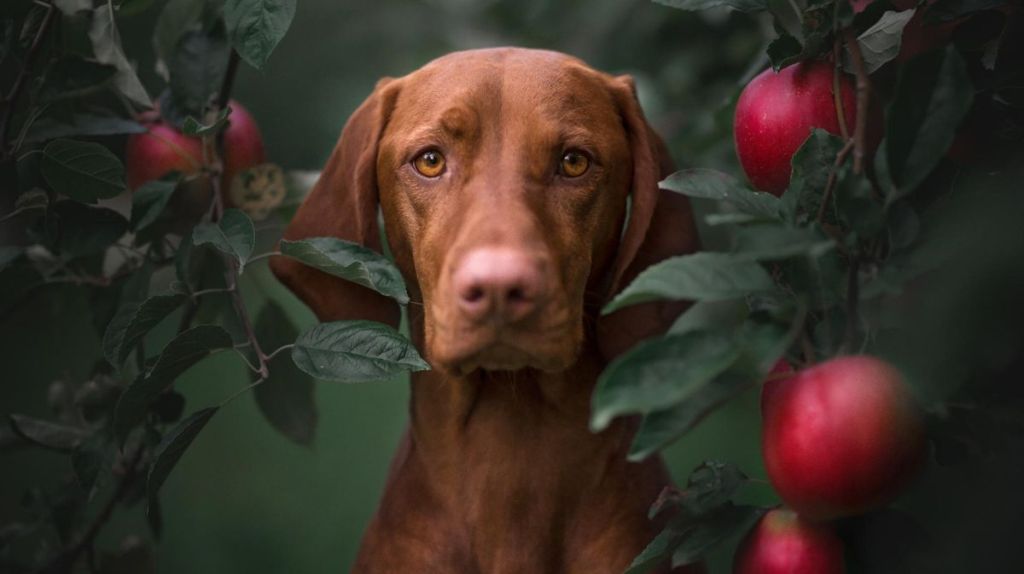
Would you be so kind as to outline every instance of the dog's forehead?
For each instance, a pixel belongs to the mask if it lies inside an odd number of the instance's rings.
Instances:
[[[605,113],[614,110],[615,105],[608,89],[610,77],[591,68],[581,61],[568,55],[552,51],[512,48],[499,48],[456,52],[433,61],[401,79],[402,88],[396,103],[396,114],[402,116],[420,116],[449,113],[453,107],[467,106],[485,116],[496,116],[502,111],[511,111],[523,118],[525,109],[544,115],[554,114],[567,119],[573,115],[607,117],[616,115]]]

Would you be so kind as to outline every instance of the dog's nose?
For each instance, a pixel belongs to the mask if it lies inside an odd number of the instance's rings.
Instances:
[[[465,255],[453,275],[454,288],[460,310],[469,319],[477,321],[493,320],[505,323],[514,323],[525,318],[538,308],[545,290],[542,260],[519,250],[504,248],[478,248]]]

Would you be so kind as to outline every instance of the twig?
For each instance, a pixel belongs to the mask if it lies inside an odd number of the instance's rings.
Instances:
[[[830,171],[823,194],[816,219],[819,224],[823,223],[828,204],[830,203],[832,194],[837,182],[839,169],[845,163],[846,159],[850,152],[855,146],[854,140],[848,140],[841,150],[837,153],[836,158]]]
[[[132,455],[125,471],[114,493],[94,519],[88,528],[75,544],[64,551],[40,571],[45,574],[63,574],[71,571],[83,552],[92,547],[96,537],[110,519],[117,504],[131,491],[138,474],[138,468],[144,449],[143,445],[139,444]]]
[[[834,61],[833,78],[833,89],[834,103],[836,110],[841,135],[844,140],[848,140],[850,137],[848,128],[845,117],[845,112],[841,92],[841,47],[842,41],[837,35],[833,44],[833,57]]]
[[[852,30],[848,28],[844,32],[845,39],[856,71],[856,91],[857,99],[856,122],[854,134],[854,174],[862,174],[864,163],[866,128],[868,112],[870,101],[870,81],[859,44]]]
[[[11,89],[3,102],[4,109],[3,114],[0,118],[0,158],[7,158],[9,152],[8,147],[8,133],[10,124],[17,102],[25,88],[32,64],[42,44],[43,40],[50,28],[56,9],[52,3],[46,3],[46,11],[30,46],[20,71]]]
[[[269,354],[266,358],[268,362],[272,360],[275,356],[284,351],[291,349],[296,346],[293,344],[285,344],[280,347]]]

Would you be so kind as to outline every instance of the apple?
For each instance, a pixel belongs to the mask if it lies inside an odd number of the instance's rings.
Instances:
[[[187,175],[198,173],[202,166],[202,144],[200,139],[188,136],[161,120],[158,114],[150,113],[139,118],[148,131],[130,136],[127,142],[125,154],[126,175],[128,187],[133,191],[147,182],[161,178],[174,171]],[[233,110],[229,118],[230,124],[224,134],[224,173],[221,181],[223,190],[229,189],[236,174],[266,161],[263,140],[256,122],[248,111],[235,100],[228,103]]]
[[[790,509],[775,509],[768,512],[748,533],[738,547],[733,564],[733,574],[840,574],[844,572],[843,545],[828,525],[811,523]]]
[[[823,520],[863,513],[890,503],[914,476],[925,460],[926,440],[923,419],[899,372],[885,361],[867,356],[844,356],[824,362],[801,371],[791,377],[767,381],[762,390],[762,411],[763,423],[762,450],[769,481],[787,505],[808,519]]]
[[[841,133],[833,92],[833,64],[823,61],[796,63],[777,72],[769,68],[753,79],[742,91],[735,110],[734,135],[736,150],[743,169],[754,187],[778,196],[784,192],[789,183],[792,157],[809,135],[812,128],[822,128],[836,135]],[[846,74],[840,74],[840,93],[846,125],[851,132],[855,126],[856,110],[856,95],[852,80]]]

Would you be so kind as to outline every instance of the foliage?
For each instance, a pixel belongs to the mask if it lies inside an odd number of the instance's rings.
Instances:
[[[221,184],[223,133],[231,121],[227,103],[239,59],[261,67],[289,27],[296,2],[263,0],[200,1],[170,0],[164,4],[155,35],[168,86],[159,100],[161,115],[204,143],[204,163],[198,175],[175,174],[143,185],[126,201],[125,167],[104,136],[135,133],[143,129],[134,119],[153,102],[129,63],[121,44],[117,13],[136,2],[58,0],[5,8],[3,54],[24,71],[0,109],[0,168],[17,199],[5,219],[19,227],[12,245],[3,246],[2,282],[14,289],[10,306],[53,285],[68,284],[102,303],[95,322],[103,341],[89,380],[56,382],[54,389],[74,388],[74,400],[52,421],[11,413],[9,427],[24,442],[69,455],[75,478],[58,499],[82,508],[103,493],[98,512],[61,515],[46,502],[63,535],[55,546],[42,528],[6,528],[0,556],[3,571],[36,572],[105,571],[153,572],[151,560],[140,568],[136,550],[97,557],[97,537],[116,509],[145,500],[153,538],[160,536],[159,488],[208,423],[236,397],[252,389],[268,421],[293,442],[309,445],[317,423],[311,376],[335,380],[370,381],[428,367],[408,340],[389,327],[367,321],[322,324],[300,334],[274,302],[266,303],[253,324],[242,290],[248,268],[280,252],[257,253],[261,233],[247,212],[226,206]],[[322,240],[287,245],[288,256],[377,290],[405,304],[409,301],[399,274],[389,261]],[[192,366],[219,352],[235,353],[252,371],[251,380],[219,404],[188,410],[174,384]],[[89,42],[81,47],[67,37],[84,25]],[[159,325],[177,325],[169,341],[157,335]],[[11,45],[12,23],[19,23],[23,41]],[[197,211],[181,207],[195,201],[209,201]],[[32,549],[25,555],[8,552],[15,545]],[[49,122],[60,122],[61,129],[36,130]],[[213,194],[195,194],[206,185]]]

